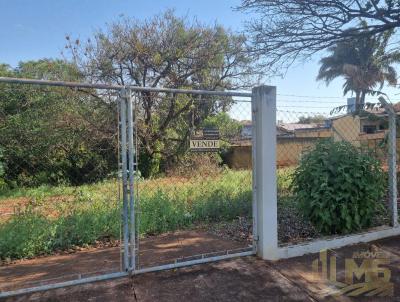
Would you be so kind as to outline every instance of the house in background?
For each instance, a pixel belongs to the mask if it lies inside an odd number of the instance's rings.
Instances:
[[[336,142],[341,140],[348,141],[357,146],[363,143],[367,140],[383,140],[388,130],[388,114],[384,108],[365,109],[361,114],[355,114],[355,104],[353,107],[353,100],[351,97],[348,101],[348,109],[346,114],[330,118],[327,122],[329,123],[332,130],[332,136]],[[394,105],[395,110],[399,115],[400,107],[400,102]]]
[[[319,139],[331,137],[331,129],[324,123],[311,123],[307,124],[297,123],[278,123],[277,128],[277,166],[289,166],[297,164],[301,157],[302,153],[312,147]]]
[[[347,113],[330,118],[321,123],[311,123],[307,124],[299,123],[286,123],[279,121],[277,125],[277,166],[287,166],[296,165],[299,161],[303,153],[313,147],[318,140],[325,138],[332,138],[336,141],[347,141],[358,147],[364,147],[374,151],[382,159],[387,155],[382,148],[382,141],[386,137],[388,125],[387,114],[383,108],[377,108],[364,110],[363,114],[355,115],[355,101],[352,99],[348,99]],[[252,162],[251,149],[252,129],[252,125],[251,121],[241,121],[243,126],[241,132],[240,137],[231,142],[231,146],[230,150],[226,155],[226,162],[231,168],[238,169],[247,169],[251,168]],[[400,103],[394,105],[396,113],[400,114]],[[400,141],[398,140],[398,148],[400,151]]]
[[[323,138],[330,137],[331,135],[330,129],[324,124],[310,123],[311,124],[289,123],[278,123],[277,128],[277,166],[289,166],[297,163],[304,149],[313,146],[318,139]],[[251,121],[241,121],[243,127],[239,138],[231,141],[231,147],[229,151],[225,156],[225,160],[229,167],[235,169],[247,169],[251,168],[252,162],[252,141],[252,125]]]
[[[325,123],[320,124],[314,123],[305,124],[297,123],[288,123],[278,122],[277,129],[277,136],[280,137],[329,137],[330,133],[328,128]],[[252,136],[252,121],[246,120],[240,122],[242,126],[240,137],[235,139],[244,141],[247,140],[251,140]]]
[[[331,125],[332,136],[335,141],[347,141],[352,143],[355,145],[359,145],[361,140],[371,139],[375,139],[379,138],[382,139],[385,137],[387,130],[387,114],[383,113],[370,116],[361,116],[350,114],[335,117],[330,119]]]
[[[277,135],[278,139],[284,137],[301,138],[330,137],[330,132],[329,127],[327,127],[325,123],[310,123],[306,124],[300,123],[286,123],[278,122],[277,129]]]

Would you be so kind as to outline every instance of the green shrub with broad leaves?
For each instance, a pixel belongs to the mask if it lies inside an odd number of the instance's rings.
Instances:
[[[382,210],[385,187],[385,175],[378,160],[369,154],[360,150],[348,142],[334,142],[330,140],[325,140],[316,144],[315,148],[303,156],[298,167],[295,171],[293,177],[292,190],[296,197],[303,215],[309,218],[312,224],[323,234],[344,234],[360,230],[371,226],[374,214],[378,211]]]

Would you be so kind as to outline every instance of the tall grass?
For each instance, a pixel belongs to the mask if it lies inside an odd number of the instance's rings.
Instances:
[[[0,197],[0,205],[7,202],[11,198],[28,197],[29,202],[22,210],[14,215],[8,220],[0,222],[0,259],[33,257],[38,255],[51,253],[57,250],[64,250],[76,246],[93,245],[97,240],[114,239],[120,239],[121,203],[118,197],[118,185],[116,181],[108,181],[92,185],[88,185],[77,188],[70,187],[42,188],[9,192]],[[139,193],[138,208],[141,234],[155,234],[187,227],[199,222],[207,222],[227,220],[231,220],[239,216],[251,216],[251,171],[233,171],[227,170],[220,174],[212,177],[193,177],[189,179],[167,178],[141,181],[138,187]],[[57,200],[55,196],[64,197]]]
[[[190,225],[197,222],[210,222],[215,221],[230,220],[240,216],[251,216],[251,175],[249,171],[226,171],[217,177],[201,178],[203,177],[196,177],[185,183],[165,183],[160,186],[155,186],[152,182],[144,183],[139,187],[140,205],[140,232],[143,234],[150,234],[163,232]]]

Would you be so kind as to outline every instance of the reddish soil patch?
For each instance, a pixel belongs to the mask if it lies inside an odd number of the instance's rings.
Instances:
[[[0,291],[5,291],[77,279],[104,273],[117,272],[121,270],[121,260],[122,256],[120,247],[111,247],[109,248],[96,248],[69,254],[51,256],[28,260],[22,260],[9,265],[0,266]],[[229,250],[243,249],[248,246],[246,243],[224,239],[214,235],[199,231],[182,231],[146,238],[140,241],[140,246],[139,263],[140,267],[156,266],[173,262],[193,259],[195,255],[212,253],[212,255],[220,253]]]
[[[14,214],[21,208],[26,206],[26,205],[29,201],[29,199],[25,197],[19,197],[21,198],[16,198],[0,200],[0,221],[5,220],[9,218]]]
[[[53,205],[56,203],[69,202],[73,201],[73,196],[64,195],[57,195],[55,196],[47,197],[39,204],[34,204],[35,201],[31,198],[25,197],[11,198],[0,200],[0,222],[9,219],[13,215],[20,212],[25,211],[28,206],[32,205],[34,209],[40,209],[41,213],[45,214],[49,217],[56,217],[58,214],[54,209]]]

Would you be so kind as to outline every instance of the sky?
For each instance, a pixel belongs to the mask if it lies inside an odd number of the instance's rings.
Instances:
[[[245,22],[254,16],[235,11],[232,8],[239,4],[241,0],[146,0],[12,0],[0,0],[0,63],[5,63],[14,67],[21,61],[60,57],[64,46],[66,35],[83,39],[90,37],[95,30],[103,28],[108,24],[121,18],[131,17],[142,19],[149,18],[168,9],[175,9],[177,15],[195,17],[202,22],[208,24],[218,23],[237,31],[243,30]],[[275,77],[271,74],[265,84],[277,86],[278,96],[278,107],[282,110],[286,110],[302,112],[329,112],[331,108],[345,103],[346,99],[341,91],[342,80],[335,80],[327,87],[324,83],[314,81],[319,70],[318,62],[320,57],[316,56],[311,62],[299,63],[288,70],[284,78]],[[400,100],[399,89],[384,88],[393,101]]]

